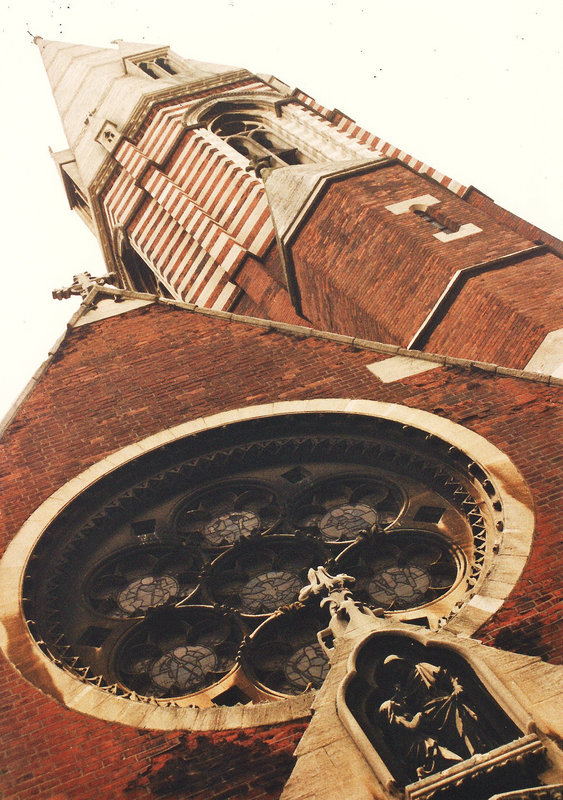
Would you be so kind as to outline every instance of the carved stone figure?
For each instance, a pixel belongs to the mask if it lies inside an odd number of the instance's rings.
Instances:
[[[393,654],[384,659],[384,671],[392,672],[393,688],[391,696],[379,705],[379,714],[383,717],[396,746],[400,749],[405,760],[415,768],[418,778],[425,777],[481,752],[486,752],[491,745],[479,731],[479,716],[466,696],[464,687],[457,677],[444,667],[423,661],[410,665],[403,657]]]

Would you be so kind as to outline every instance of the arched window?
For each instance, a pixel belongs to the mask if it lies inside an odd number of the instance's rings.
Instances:
[[[170,59],[164,57],[160,57],[155,59],[155,63],[169,74],[174,75],[178,74],[178,70],[170,61]]]
[[[272,168],[308,163],[312,161],[300,148],[297,143],[291,141],[291,136],[274,131],[267,116],[249,103],[233,105],[222,102],[211,111],[206,120],[208,128],[249,160],[257,169]]]
[[[162,56],[151,60],[138,62],[138,66],[145,74],[154,79],[167,78],[171,76],[175,76],[182,72],[181,66],[173,62],[170,58]]]

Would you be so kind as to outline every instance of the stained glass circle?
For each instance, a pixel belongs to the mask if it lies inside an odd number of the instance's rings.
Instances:
[[[286,676],[292,685],[300,689],[304,689],[310,685],[316,688],[321,686],[329,671],[329,663],[325,654],[318,642],[301,647],[291,655],[286,664],[285,669]]]
[[[155,661],[150,670],[150,678],[157,687],[168,690],[174,687],[183,691],[194,691],[205,684],[207,674],[217,668],[218,663],[216,654],[211,648],[201,645],[176,647]]]
[[[156,576],[149,575],[134,580],[118,594],[116,600],[121,610],[130,615],[147,611],[148,609],[166,604],[170,599],[178,594],[179,586],[178,582],[170,575]]]
[[[248,511],[234,511],[216,517],[206,524],[204,530],[205,539],[211,544],[217,546],[223,544],[233,544],[239,541],[243,537],[248,536],[260,528],[260,518],[255,514]]]
[[[303,586],[303,580],[293,573],[286,571],[269,571],[254,577],[248,581],[241,591],[241,602],[242,610],[248,613],[271,613],[281,606],[294,602]]]
[[[368,585],[368,592],[375,602],[387,606],[395,601],[405,605],[412,606],[422,602],[430,584],[430,576],[426,571],[417,566],[411,565],[387,567],[376,573]]]
[[[371,507],[363,504],[351,505],[346,504],[333,508],[322,517],[319,523],[319,527],[324,539],[331,541],[338,541],[344,539],[353,539],[363,530],[369,530],[378,520],[378,513]]]

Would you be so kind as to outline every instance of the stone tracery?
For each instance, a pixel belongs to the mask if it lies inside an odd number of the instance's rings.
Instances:
[[[410,433],[388,423],[385,430],[351,430],[343,418],[335,434],[326,436],[324,418],[293,418],[286,433],[246,434],[238,445],[213,447],[188,460],[179,453],[169,468],[149,472],[144,480],[125,478],[122,491],[108,504],[94,502],[83,521],[65,529],[52,553],[55,563],[65,564],[65,577],[45,581],[29,568],[27,614],[40,629],[48,651],[58,662],[68,658],[73,669],[98,685],[112,687],[119,693],[207,705],[223,703],[222,697],[236,688],[239,701],[246,702],[291,695],[321,683],[327,668],[326,655],[317,642],[317,632],[326,627],[328,617],[300,595],[309,568],[332,563],[354,576],[359,599],[366,606],[436,627],[468,589],[486,555],[486,492],[443,446],[422,458]],[[70,612],[61,601],[64,595],[84,598]],[[290,614],[299,614],[297,626],[284,624]]]

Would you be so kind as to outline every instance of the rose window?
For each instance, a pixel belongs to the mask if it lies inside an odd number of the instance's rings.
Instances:
[[[292,608],[284,615],[279,617],[274,625],[272,620],[264,623],[255,631],[244,651],[244,663],[257,684],[268,691],[288,695],[298,694],[309,688],[320,688],[328,672],[329,664],[325,654],[317,639],[317,632],[325,628],[329,621],[328,613],[311,606],[301,608]]]
[[[155,702],[205,706],[254,702],[298,694],[322,684],[329,666],[316,634],[328,625],[328,612],[315,597],[299,602],[309,568],[323,565],[355,577],[354,598],[397,619],[437,629],[467,600],[490,562],[493,546],[490,534],[500,524],[501,508],[488,477],[459,451],[416,430],[388,422],[311,414],[232,426],[177,442],[114,472],[65,509],[38,542],[28,562],[24,587],[24,609],[29,628],[39,645],[61,668],[114,693]]]

